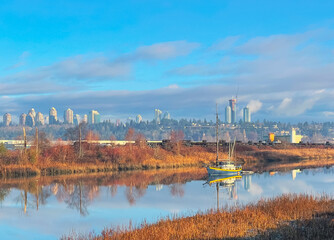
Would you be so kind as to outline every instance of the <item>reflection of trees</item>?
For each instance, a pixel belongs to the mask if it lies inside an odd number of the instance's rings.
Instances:
[[[74,189],[72,193],[69,193],[64,201],[68,206],[69,208],[73,209],[77,209],[80,213],[80,215],[84,216],[88,214],[87,206],[89,202],[89,199],[87,194],[85,190],[85,186],[82,185],[82,182],[78,183],[80,184],[74,186]]]
[[[34,201],[35,201],[36,208],[38,211],[39,207],[39,204],[43,205],[47,204],[46,203],[47,198],[51,195],[50,190],[50,189],[37,185],[36,188],[34,192],[32,192],[33,195],[35,199]]]
[[[100,191],[99,187],[95,185],[84,185],[82,181],[81,180],[76,184],[66,184],[66,181],[60,188],[59,185],[53,186],[52,188],[57,197],[58,201],[63,201],[67,204],[69,208],[78,210],[80,214],[80,215],[85,216],[89,213],[87,208],[90,202],[98,196]]]
[[[146,191],[146,186],[136,186],[135,188],[132,186],[130,186],[126,188],[126,195],[127,199],[130,204],[131,205],[133,205],[137,202],[135,201],[141,198],[141,197],[145,195]]]
[[[173,184],[168,187],[170,187],[170,191],[173,197],[174,196],[182,197],[184,196],[184,192],[183,185],[178,183],[177,184]]]
[[[19,189],[20,193],[16,198],[18,203],[21,202],[22,206],[22,211],[26,213],[31,208],[39,210],[40,207],[45,204],[48,198],[51,194],[56,197],[59,202],[64,202],[68,207],[77,211],[84,216],[88,214],[88,207],[90,203],[100,195],[100,186],[104,186],[112,197],[116,196],[117,192],[119,186],[125,186],[125,195],[130,205],[134,205],[141,198],[145,195],[148,185],[169,185],[170,193],[174,196],[183,197],[184,193],[183,184],[192,179],[202,179],[206,172],[196,169],[181,170],[140,171],[115,173],[98,176],[90,175],[84,176],[66,176],[50,177],[46,176],[30,179],[11,179],[7,182],[3,184],[3,189],[0,189],[0,203],[4,200],[9,193],[11,188]]]
[[[117,192],[117,185],[112,185],[108,187],[110,188],[109,189],[112,197],[116,196]]]
[[[19,188],[21,189],[20,196],[17,197],[21,203],[23,210],[24,213],[27,213],[27,210],[28,206],[35,206],[37,211],[39,210],[40,203],[41,205],[45,205],[46,203],[47,198],[51,195],[49,189],[40,185],[39,185],[37,181],[31,180],[33,181],[25,181],[24,183],[20,184]],[[32,197],[31,199],[29,198]]]
[[[7,188],[1,188],[0,191],[0,203],[2,203],[9,194],[11,190]]]

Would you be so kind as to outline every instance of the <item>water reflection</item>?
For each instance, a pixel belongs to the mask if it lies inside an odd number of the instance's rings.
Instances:
[[[226,190],[229,197],[229,199],[238,199],[237,190],[237,181],[241,181],[242,177],[243,176],[237,175],[233,176],[215,175],[210,175],[207,180],[205,184],[209,184],[209,186],[215,185],[214,186],[216,187],[217,201],[217,210],[221,209],[220,208],[219,200],[220,198],[219,196],[220,190]]]
[[[238,185],[241,181],[244,190],[252,195],[258,195],[262,193],[262,188],[257,184],[252,188],[252,177],[259,177],[259,174],[239,176],[206,176],[206,172],[198,169],[190,169],[182,171],[174,171],[138,172],[85,177],[66,176],[57,178],[47,177],[43,177],[36,179],[12,179],[1,185],[0,192],[0,203],[4,202],[14,188],[20,191],[15,191],[16,195],[15,200],[20,203],[21,209],[24,214],[28,214],[29,209],[38,211],[40,207],[47,204],[47,199],[54,195],[58,202],[66,204],[67,208],[75,210],[82,216],[87,216],[89,213],[89,207],[101,194],[101,187],[106,189],[112,199],[117,196],[119,187],[124,187],[124,196],[130,206],[135,206],[137,202],[144,197],[149,186],[153,185],[156,193],[162,192],[167,189],[172,197],[181,198],[185,197],[185,183],[196,180],[204,180],[206,184],[216,186],[217,189],[231,200],[238,200]],[[310,174],[315,175],[321,173],[329,174],[333,173],[333,168],[305,170],[295,169],[289,171],[294,182],[298,175],[308,176]],[[265,178],[272,178],[280,176],[284,176],[289,172],[273,172],[261,174]]]
[[[41,205],[45,205],[46,203],[47,198],[50,196],[50,192],[49,188],[46,188],[38,183],[38,180],[33,180],[29,181],[25,181],[18,184],[18,188],[20,189],[19,195],[16,198],[17,201],[20,202],[21,208],[24,214],[27,214],[27,210],[28,206],[31,208],[35,208],[38,212],[40,204]],[[5,200],[5,196],[1,201],[1,202]],[[6,189],[8,190],[7,195],[9,194],[10,190]]]
[[[249,192],[251,188],[251,181],[252,175],[248,174],[250,175],[246,175],[243,177],[244,181],[244,189]]]
[[[36,179],[14,179],[6,180],[6,183],[1,185],[0,192],[0,203],[4,201],[9,194],[12,188],[19,190],[15,199],[20,203],[23,214],[27,214],[30,208],[38,211],[40,206],[47,204],[47,199],[52,195],[56,198],[59,203],[65,203],[69,209],[74,209],[82,216],[87,216],[89,213],[88,207],[94,200],[100,196],[101,187],[108,187],[111,199],[116,196],[119,186],[125,186],[125,196],[130,206],[135,205],[137,201],[144,196],[149,185],[155,185],[156,191],[161,191],[164,185],[168,186],[171,196],[183,198],[184,193],[183,184],[189,181],[199,179],[205,178],[205,170],[201,169],[185,169],[181,171],[176,170],[136,172],[82,177],[68,176],[64,176],[56,178],[50,177],[43,177]]]
[[[299,169],[295,169],[291,171],[292,173],[292,179],[295,180],[298,172],[299,173],[302,171]]]
[[[205,169],[187,169],[155,171],[131,172],[117,174],[113,173],[102,175],[52,177],[42,177],[30,179],[13,179],[1,180],[0,189],[0,239],[56,239],[74,229],[80,232],[94,231],[99,233],[106,226],[122,224],[127,224],[130,220],[134,223],[140,223],[145,219],[149,222],[153,222],[162,217],[177,213],[187,215],[213,208],[238,205],[257,201],[262,198],[273,197],[285,193],[334,194],[334,167],[329,168],[309,169],[296,169],[283,172],[267,172],[250,175],[208,178]]]

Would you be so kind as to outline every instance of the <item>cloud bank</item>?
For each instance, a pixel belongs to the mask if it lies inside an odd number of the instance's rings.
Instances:
[[[0,76],[0,93],[7,98],[0,98],[3,111],[19,114],[31,107],[39,108],[46,113],[51,106],[61,109],[69,107],[80,113],[93,108],[104,114],[116,117],[139,114],[152,118],[154,107],[169,111],[176,117],[201,117],[214,118],[215,103],[219,101],[221,113],[227,104],[228,99],[236,94],[236,89],[239,88],[238,99],[239,109],[247,105],[251,110],[253,119],[258,118],[313,120],[333,120],[334,96],[334,69],[333,46],[327,43],[334,40],[334,31],[327,28],[295,34],[283,34],[257,37],[245,39],[241,36],[232,36],[217,41],[210,46],[204,46],[197,42],[181,41],[164,42],[140,46],[132,51],[109,57],[105,55],[94,56],[84,55],[70,57],[49,65]]]

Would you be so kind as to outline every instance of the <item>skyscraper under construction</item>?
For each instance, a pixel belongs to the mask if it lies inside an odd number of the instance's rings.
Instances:
[[[237,100],[232,98],[232,99],[229,100],[229,105],[231,109],[231,121],[232,123],[236,123],[237,122],[236,111],[236,104]]]

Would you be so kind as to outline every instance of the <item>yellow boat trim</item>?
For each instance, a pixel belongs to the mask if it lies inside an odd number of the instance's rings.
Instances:
[[[242,170],[242,168],[237,169],[235,170],[231,170],[218,168],[208,167],[211,169],[220,171],[224,171],[237,172]]]
[[[233,178],[242,178],[242,176],[230,176],[232,177],[223,178],[210,181],[209,183],[213,183],[222,181],[227,180]]]

